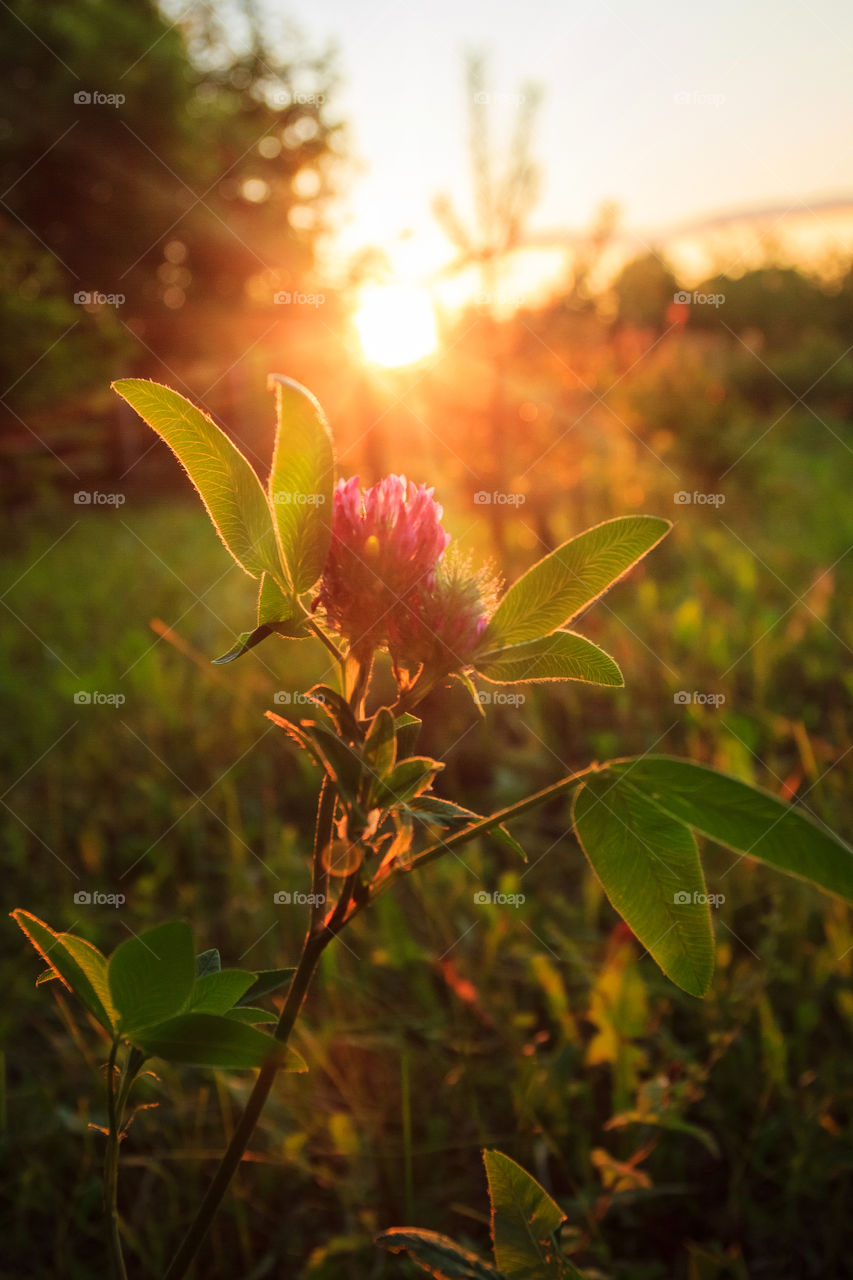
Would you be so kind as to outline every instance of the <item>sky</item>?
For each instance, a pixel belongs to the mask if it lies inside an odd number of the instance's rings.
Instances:
[[[540,234],[588,228],[603,201],[617,201],[626,227],[652,234],[713,214],[757,206],[794,204],[853,194],[853,5],[837,0],[769,4],[768,0],[722,0],[711,5],[669,0],[595,0],[582,4],[553,0],[430,0],[430,4],[394,4],[386,0],[320,0],[288,9],[312,47],[335,43],[342,82],[332,107],[347,122],[350,148],[356,159],[339,212],[339,245],[347,250],[370,244],[396,246],[420,265],[446,258],[448,252],[429,209],[434,195],[447,190],[462,209],[470,209],[464,52],[480,49],[489,59],[486,87],[497,101],[487,105],[496,151],[506,144],[514,119],[512,97],[533,81],[543,90],[534,150],[542,171],[541,195],[529,225]]]

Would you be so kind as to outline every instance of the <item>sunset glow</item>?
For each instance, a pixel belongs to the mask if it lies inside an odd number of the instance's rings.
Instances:
[[[412,286],[371,286],[362,292],[360,304],[355,315],[355,323],[365,357],[373,363],[391,368],[417,362],[433,352],[438,342],[434,309],[429,295],[425,290]]]

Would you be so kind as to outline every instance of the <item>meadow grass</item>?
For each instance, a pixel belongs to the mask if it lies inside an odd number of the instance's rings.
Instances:
[[[326,954],[295,1042],[311,1069],[281,1080],[203,1260],[205,1276],[391,1277],[412,1274],[410,1264],[375,1251],[372,1233],[402,1223],[448,1231],[487,1252],[487,1205],[479,1148],[504,1149],[544,1182],[566,1210],[580,1261],[627,1280],[674,1276],[840,1276],[853,1243],[849,1211],[853,941],[848,910],[804,886],[710,847],[705,854],[710,890],[726,896],[715,916],[719,970],[709,998],[699,1003],[667,983],[607,906],[557,803],[515,824],[529,864],[484,841],[383,898]],[[1,641],[4,899],[111,948],[134,930],[179,915],[193,923],[199,947],[220,946],[224,962],[262,969],[294,959],[305,923],[300,909],[273,903],[276,889],[308,889],[307,852],[318,778],[262,714],[281,693],[330,677],[322,647],[273,640],[224,670],[210,664],[252,620],[253,586],[219,549],[203,512],[190,502],[132,494],[117,512],[53,502],[7,532],[0,584],[7,610]],[[495,707],[485,725],[459,689],[440,691],[425,710],[424,750],[446,759],[440,790],[475,809],[505,803],[591,759],[656,749],[705,761],[802,801],[843,835],[852,832],[850,623],[853,455],[845,443],[796,416],[747,480],[731,481],[721,509],[673,509],[671,487],[651,463],[642,472],[647,508],[678,518],[674,533],[645,566],[591,611],[579,627],[616,656],[626,675],[625,691],[526,686],[523,707]],[[51,987],[33,988],[39,967],[10,921],[3,935],[9,966],[2,1022],[8,1065],[4,1253],[34,1276],[88,1277],[104,1266],[100,1195],[100,1044],[80,1008]],[[155,1275],[179,1237],[250,1083],[247,1074],[163,1068],[138,1090],[143,1103],[125,1143],[121,1199],[131,1247]],[[613,467],[585,477],[585,507],[599,520],[622,508]],[[521,907],[478,906],[472,896],[481,887],[525,894]],[[126,894],[120,910],[75,904],[79,888]],[[724,694],[721,705],[673,703],[677,690]],[[553,518],[561,537],[578,531],[570,496]],[[123,705],[74,703],[78,691],[123,695]],[[447,496],[451,527],[471,527]],[[475,529],[469,543],[487,552],[486,533]]]

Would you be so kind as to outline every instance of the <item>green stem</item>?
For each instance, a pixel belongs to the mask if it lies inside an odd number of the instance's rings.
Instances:
[[[328,871],[324,856],[324,850],[320,842],[327,832],[330,837],[332,829],[336,804],[336,791],[327,774],[324,773],[318,804],[313,853],[311,927],[311,932],[315,932],[325,916],[325,905],[328,894]]]
[[[358,870],[346,878],[333,912],[323,921],[312,920],[275,1032],[275,1038],[283,1044],[287,1043],[321,955],[333,938],[375,897],[403,874],[436,859],[444,853],[568,790],[588,774],[599,771],[600,766],[594,763],[585,769],[472,824],[423,850],[407,867],[395,868],[381,883],[370,886],[369,892],[358,892]],[[184,1240],[164,1273],[163,1280],[182,1280],[201,1246],[215,1214],[242,1159],[270,1092],[281,1062],[275,1059],[262,1067],[227,1149]],[[319,867],[323,851],[331,838],[336,798],[334,787],[325,780],[320,795],[314,845],[314,885],[318,885]],[[350,700],[354,704],[361,694],[358,680]]]
[[[314,621],[306,620],[306,628],[313,633],[323,644],[331,654],[342,669],[345,663],[345,656]]]
[[[121,1241],[117,1198],[118,1188],[118,1170],[120,1139],[120,1114],[116,1104],[115,1081],[118,1040],[112,1044],[108,1065],[108,1117],[109,1127],[104,1170],[105,1198],[110,1230],[108,1234],[113,1269],[118,1280],[127,1280],[127,1274],[124,1262]]]
[[[572,788],[586,776],[600,770],[598,763],[592,763],[584,769],[471,824],[462,830],[441,839],[424,849],[409,863],[391,868],[381,881],[373,883],[365,900],[357,905],[349,918],[356,914],[360,909],[403,876],[423,866],[455,848],[521,814]]]
[[[185,1276],[205,1237],[217,1210],[242,1159],[268,1097],[281,1063],[281,1059],[274,1059],[262,1067],[227,1149],[184,1240],[164,1273],[164,1280],[180,1280]],[[323,951],[344,925],[352,893],[352,881],[347,879],[331,917],[308,930],[298,965],[291,981],[283,1009],[274,1033],[276,1039],[283,1045],[288,1041],[309,985]],[[314,867],[316,883],[318,861],[331,836],[335,802],[335,789],[324,784],[320,799],[314,846]]]

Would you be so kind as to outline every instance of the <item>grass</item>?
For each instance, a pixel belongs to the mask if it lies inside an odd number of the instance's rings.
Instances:
[[[407,1276],[410,1264],[377,1252],[373,1232],[403,1223],[447,1231],[484,1250],[489,1227],[479,1148],[496,1145],[532,1170],[564,1206],[580,1260],[616,1278],[842,1275],[851,1248],[853,947],[849,910],[792,881],[708,847],[709,890],[726,894],[716,918],[719,966],[711,996],[699,1003],[669,985],[612,914],[555,804],[515,824],[531,861],[524,867],[487,842],[384,897],[324,958],[296,1043],[312,1070],[280,1082],[233,1195],[204,1252],[205,1276],[302,1275],[316,1279]],[[196,506],[132,493],[119,511],[76,507],[60,498],[8,533],[0,580],[9,614],[0,645],[6,901],[94,938],[105,951],[142,926],[179,915],[193,922],[200,947],[219,945],[228,964],[285,965],[296,955],[304,923],[299,909],[274,906],[276,888],[308,889],[306,851],[318,780],[262,715],[275,696],[328,676],[322,648],[272,640],[228,669],[209,664],[252,619],[253,585],[225,557]],[[843,422],[823,433],[807,414],[792,414],[783,431],[758,445],[748,481],[729,480],[722,508],[674,508],[670,475],[597,423],[596,453],[548,516],[560,536],[635,505],[640,484],[640,508],[677,517],[676,530],[645,566],[591,611],[580,628],[616,655],[628,678],[624,692],[527,687],[522,708],[495,708],[485,725],[454,690],[434,696],[424,749],[447,758],[441,789],[477,809],[504,803],[590,759],[657,749],[706,761],[777,791],[788,789],[842,834],[853,829],[849,654],[853,510],[845,500],[853,473]],[[105,1268],[100,1199],[101,1047],[79,1008],[33,983],[39,967],[10,922],[3,937],[10,963],[1,1023],[8,1061],[9,1126],[4,1139],[5,1256],[18,1273],[81,1279]],[[156,1274],[179,1237],[249,1084],[245,1075],[164,1069],[139,1090],[145,1103],[125,1142],[121,1203],[141,1274]],[[486,526],[446,493],[450,524],[475,550],[488,551]],[[530,507],[509,531],[518,568],[538,556]],[[520,908],[481,907],[472,901],[479,886],[525,894]],[[79,888],[126,893],[120,911],[76,905]],[[723,693],[722,706],[673,703],[677,690]],[[78,691],[124,696],[123,705],[74,703]]]

